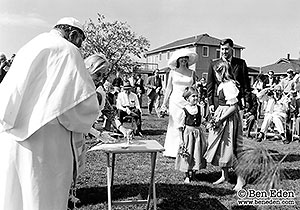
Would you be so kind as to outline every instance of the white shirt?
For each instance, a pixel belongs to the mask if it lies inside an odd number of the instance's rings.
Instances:
[[[123,91],[119,93],[117,98],[116,105],[117,109],[119,109],[125,111],[126,111],[126,107],[134,107],[140,110],[141,112],[141,110],[137,95],[136,94],[131,92],[128,94],[127,95],[125,91]]]

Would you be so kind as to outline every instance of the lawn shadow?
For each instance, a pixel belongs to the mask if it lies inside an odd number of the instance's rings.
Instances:
[[[283,161],[284,162],[295,162],[300,161],[300,155],[294,154],[288,154]],[[273,159],[278,162],[278,161],[282,160],[282,158],[286,155],[282,154],[278,154],[278,151],[277,154],[272,154]]]
[[[94,187],[84,188],[80,188],[76,190],[76,196],[80,201],[79,205],[78,203],[77,206],[78,207],[88,205],[94,205],[99,203],[103,203],[107,202],[107,187],[105,186],[101,187]]]
[[[296,180],[300,179],[300,169],[283,169],[281,170],[282,178],[282,179],[291,180]]]
[[[234,191],[228,189],[215,187],[194,185],[178,184],[172,184],[156,183],[156,189],[158,202],[157,203],[158,209],[165,210],[172,210],[176,209],[181,210],[207,209],[216,210],[228,210],[216,197],[230,195],[234,193]],[[112,198],[115,202],[115,200],[126,200],[147,199],[149,184],[135,184],[123,185],[114,185]],[[77,189],[76,193],[76,197],[80,199],[80,203],[76,205],[78,207],[90,205],[102,204],[106,205],[107,201],[107,190],[106,185],[102,187],[98,187],[82,188]]]
[[[143,129],[143,135],[155,136],[156,135],[162,135],[167,131],[165,130],[157,130],[147,129]]]
[[[197,181],[201,181],[205,182],[212,183],[218,180],[221,176],[221,171],[212,171],[214,172],[203,173],[199,173],[195,175],[196,182]],[[231,184],[236,184],[236,181],[237,177],[235,173],[233,171],[229,171],[229,179],[228,183]]]
[[[209,197],[203,198],[197,198],[195,199],[191,197],[180,197],[180,199],[176,198],[162,199],[160,203],[158,205],[158,210],[201,210],[205,209],[214,210],[229,210],[216,198],[207,198]]]

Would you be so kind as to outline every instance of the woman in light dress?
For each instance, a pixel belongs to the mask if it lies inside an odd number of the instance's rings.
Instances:
[[[189,66],[195,63],[197,59],[197,54],[187,49],[181,49],[174,52],[170,59],[168,63],[173,69],[170,71],[165,94],[162,106],[164,109],[169,101],[169,119],[166,137],[164,146],[165,150],[164,152],[164,156],[176,158],[178,152],[180,141],[179,137],[180,133],[178,129],[180,120],[180,115],[182,108],[187,105],[187,101],[182,97],[184,91],[186,87],[191,87],[195,82],[195,71],[190,69],[189,70]]]

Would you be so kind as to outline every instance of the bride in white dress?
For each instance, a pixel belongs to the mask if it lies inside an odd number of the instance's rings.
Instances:
[[[178,128],[179,126],[179,119],[182,108],[186,105],[187,102],[182,96],[185,88],[193,85],[195,81],[195,71],[188,68],[188,67],[196,62],[197,58],[197,54],[187,49],[182,49],[175,51],[169,60],[168,64],[172,69],[169,74],[168,82],[162,107],[166,107],[169,100],[169,120],[165,142],[164,146],[165,150],[164,152],[164,156],[173,157],[175,158],[177,154],[180,142],[179,135],[180,133]]]

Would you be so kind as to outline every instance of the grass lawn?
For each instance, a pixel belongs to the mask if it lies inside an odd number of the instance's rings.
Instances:
[[[242,206],[237,203],[238,198],[236,194],[232,189],[237,179],[231,170],[229,183],[220,184],[216,187],[211,183],[220,177],[220,169],[211,165],[196,174],[196,180],[189,184],[183,184],[184,174],[174,170],[174,159],[163,157],[161,153],[158,155],[156,165],[156,187],[159,210],[224,210],[228,209],[239,210],[271,209],[282,210],[289,210],[300,209],[300,203],[299,199],[300,191],[299,187],[300,183],[300,143],[295,142],[285,145],[280,142],[272,141],[266,141],[259,144],[265,147],[270,151],[276,151],[279,153],[276,157],[278,160],[286,154],[288,154],[282,165],[282,178],[280,182],[280,188],[284,190],[294,190],[296,197],[295,199],[296,205],[291,206],[287,205],[267,206]],[[113,194],[113,200],[121,200],[142,198],[147,199],[148,185],[150,177],[150,154],[125,154],[116,156],[116,161]],[[79,177],[77,185],[77,196],[80,200],[76,207],[81,210],[102,209],[107,209],[106,168],[106,155],[99,151],[95,151],[87,153],[87,158],[86,171]],[[163,145],[167,127],[168,118],[158,118],[153,115],[149,117],[144,109],[143,122],[143,139],[152,139],[156,140]],[[113,209],[145,209],[145,205],[131,205],[129,206],[113,206]],[[255,187],[253,184],[248,184],[244,189],[251,189]],[[96,142],[90,139],[87,143],[89,146]],[[245,141],[253,141],[251,140],[245,139]],[[136,137],[137,140],[142,137]]]

